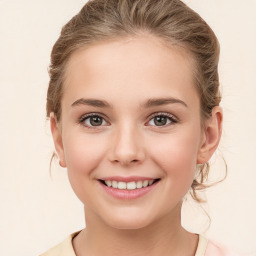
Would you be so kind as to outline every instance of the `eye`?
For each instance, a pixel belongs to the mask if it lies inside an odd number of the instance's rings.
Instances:
[[[85,126],[89,128],[100,126],[104,126],[108,124],[107,123],[103,117],[97,114],[93,113],[89,114],[88,114],[82,117],[79,122]]]
[[[150,120],[148,123],[149,125],[154,126],[168,126],[169,124],[176,123],[178,122],[177,118],[172,115],[173,114],[167,113],[157,113],[153,114],[153,118],[152,116]]]

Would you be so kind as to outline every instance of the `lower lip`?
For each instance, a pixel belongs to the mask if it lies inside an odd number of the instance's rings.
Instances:
[[[147,187],[145,187],[138,189],[131,190],[123,189],[124,190],[111,187],[109,187],[103,184],[99,181],[99,182],[105,191],[110,195],[118,199],[128,200],[135,199],[139,198],[146,194],[155,188],[155,186],[160,182],[158,181]]]

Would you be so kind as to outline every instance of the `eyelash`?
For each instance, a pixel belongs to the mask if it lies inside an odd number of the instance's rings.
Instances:
[[[106,122],[104,117],[99,113],[90,113],[85,115],[84,115],[79,119],[79,123],[84,125],[86,128],[91,129],[96,129],[94,128],[99,127],[102,125],[98,126],[91,126],[85,125],[84,121],[85,122],[87,119],[94,117],[99,117],[101,118]]]
[[[179,120],[173,115],[169,113],[165,112],[159,112],[155,113],[152,113],[154,114],[150,115],[148,123],[153,119],[160,116],[163,117],[167,117],[169,120],[171,122],[166,125],[161,126],[153,125],[160,128],[163,127],[169,126],[171,124],[175,124],[179,122]],[[86,128],[91,129],[95,129],[97,127],[101,127],[102,125],[97,126],[93,126],[85,125],[84,122],[88,119],[94,117],[99,117],[103,119],[106,123],[108,123],[102,115],[103,114],[97,113],[90,113],[83,116],[79,119],[79,123],[84,125]]]
[[[163,127],[169,126],[170,124],[174,124],[178,123],[179,120],[173,115],[169,113],[165,112],[156,112],[158,113],[154,113],[148,118],[150,118],[148,123],[153,119],[156,117],[165,117],[169,119],[170,123],[166,125],[160,126],[155,125],[155,126],[160,128]]]

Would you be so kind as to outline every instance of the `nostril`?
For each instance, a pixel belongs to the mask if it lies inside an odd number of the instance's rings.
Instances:
[[[117,159],[112,162],[117,163],[118,163],[122,165],[123,166],[127,166],[134,163],[135,165],[135,163],[139,163],[141,161],[136,159],[131,160],[127,159],[119,159],[121,160]]]

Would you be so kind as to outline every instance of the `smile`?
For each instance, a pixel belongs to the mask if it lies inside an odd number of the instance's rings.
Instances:
[[[154,179],[151,178],[133,177],[126,178],[122,177],[110,177],[108,178],[102,179],[98,179],[99,183],[107,194],[108,194],[115,198],[120,199],[127,200],[136,199],[141,197],[154,189],[161,179],[160,178]]]
[[[154,179],[156,180],[152,180],[134,181],[128,182],[112,180],[101,180],[106,186],[111,187],[122,190],[128,189],[126,190],[132,190],[144,188],[152,185],[153,183],[158,181],[160,179]]]

